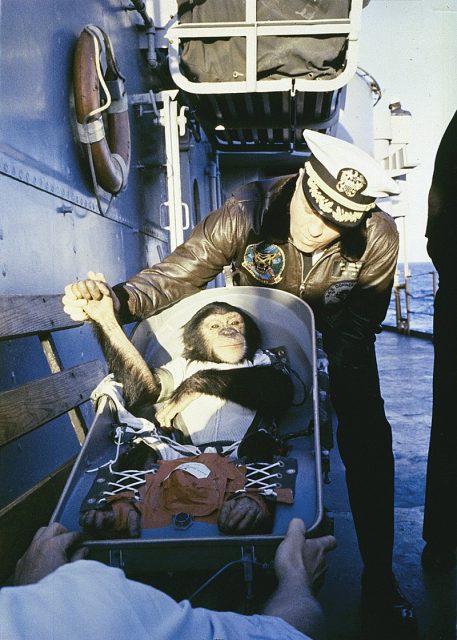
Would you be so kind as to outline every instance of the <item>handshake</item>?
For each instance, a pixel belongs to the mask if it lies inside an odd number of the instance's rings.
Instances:
[[[101,324],[106,320],[114,318],[120,307],[119,301],[106,280],[104,274],[89,271],[87,279],[67,285],[62,300],[64,306],[64,310],[74,321],[94,321]]]

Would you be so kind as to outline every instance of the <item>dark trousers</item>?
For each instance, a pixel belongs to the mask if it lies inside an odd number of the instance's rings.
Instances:
[[[361,554],[367,573],[378,576],[381,581],[384,576],[388,580],[391,574],[394,527],[394,462],[392,448],[392,434],[390,425],[385,416],[383,400],[380,393],[379,380],[374,345],[371,344],[365,366],[353,369],[330,366],[332,398],[338,419],[337,437],[340,454],[346,470],[346,478],[349,498]]]
[[[457,384],[457,283],[455,274],[447,276],[440,275],[439,287],[435,298],[434,315],[434,356],[432,421],[428,460],[423,535],[424,539],[435,543],[455,546],[457,542],[456,530],[457,526]]]

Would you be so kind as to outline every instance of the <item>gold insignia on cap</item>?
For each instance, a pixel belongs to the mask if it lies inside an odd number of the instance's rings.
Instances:
[[[332,213],[334,205],[334,202],[326,197],[319,188],[317,182],[309,175],[307,182],[311,195],[318,204],[320,209],[325,213]]]
[[[340,222],[357,222],[363,215],[363,213],[375,208],[374,198],[371,203],[363,204],[359,203],[348,198],[343,194],[341,190],[338,192],[331,188],[316,172],[309,161],[305,165],[305,169],[307,176],[307,184],[311,195],[316,201],[323,212],[332,214],[336,213],[335,218]],[[355,170],[349,169],[344,169],[341,171],[353,171],[365,180],[364,176]],[[344,211],[343,207],[351,212],[349,215],[351,219],[347,218],[348,212]],[[365,188],[362,184],[361,188]]]
[[[356,223],[363,217],[364,213],[363,211],[350,211],[341,207],[334,202],[325,197],[325,196],[311,177],[309,177],[307,182],[311,196],[312,196],[322,212],[329,214],[339,223],[347,222]]]
[[[344,209],[337,205],[332,212],[333,217],[336,221],[341,223],[344,222],[350,222],[354,223],[360,221],[363,215],[363,212],[349,211]]]
[[[354,169],[346,168],[348,169],[341,169],[338,176],[338,181],[335,186],[337,190],[350,198],[352,198],[363,189],[365,189],[367,185],[367,180],[360,172]]]

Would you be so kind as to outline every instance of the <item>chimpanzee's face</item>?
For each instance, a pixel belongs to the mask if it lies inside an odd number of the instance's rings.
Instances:
[[[212,360],[235,364],[240,362],[244,359],[247,347],[245,335],[246,331],[245,324],[242,316],[236,312],[229,312],[227,313],[213,313],[203,319],[200,329],[206,345],[208,353],[212,355]]]

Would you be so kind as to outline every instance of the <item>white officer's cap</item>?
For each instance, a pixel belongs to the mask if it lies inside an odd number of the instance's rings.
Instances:
[[[335,225],[346,227],[353,227],[358,225],[369,216],[375,207],[375,199],[401,193],[398,185],[374,159],[366,152],[345,141],[311,130],[304,130],[303,135],[312,155],[305,165],[305,174],[302,181],[303,191],[312,208]]]

